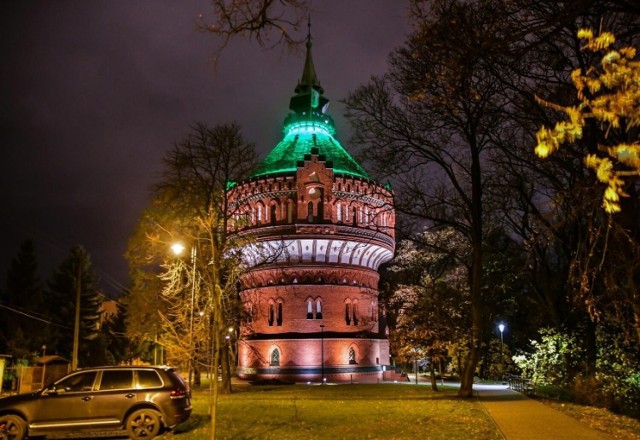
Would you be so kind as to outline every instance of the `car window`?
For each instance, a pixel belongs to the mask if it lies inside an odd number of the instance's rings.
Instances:
[[[104,370],[102,373],[102,377],[99,389],[102,390],[106,390],[127,389],[132,388],[133,370]]]
[[[163,383],[157,372],[152,370],[138,370],[138,388],[144,389],[149,388],[155,388],[162,387]]]
[[[95,372],[87,372],[75,374],[63,379],[56,384],[56,390],[59,392],[71,392],[90,391],[92,390],[95,379],[97,373]]]

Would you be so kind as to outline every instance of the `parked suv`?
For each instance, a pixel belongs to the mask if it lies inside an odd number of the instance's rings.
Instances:
[[[170,367],[102,367],[82,369],[68,375],[35,393],[18,395],[0,399],[0,440],[21,440],[28,436],[50,435],[66,432],[126,430],[131,439],[152,439],[164,429],[170,429],[187,419],[191,413],[190,390],[181,377]]]

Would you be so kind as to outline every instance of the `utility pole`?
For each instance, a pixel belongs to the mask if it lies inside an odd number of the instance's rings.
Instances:
[[[320,326],[321,330],[321,385],[322,385],[326,384],[324,374],[324,329],[325,325],[321,324]]]
[[[73,343],[72,362],[72,370],[76,370],[78,366],[79,334],[80,334],[81,298],[81,262],[78,258],[78,265],[76,283],[76,307],[75,312],[74,335]]]

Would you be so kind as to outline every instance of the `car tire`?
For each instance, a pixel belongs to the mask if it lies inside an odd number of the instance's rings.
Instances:
[[[15,415],[5,415],[0,417],[0,439],[13,440],[23,440],[26,436],[26,424],[24,420],[20,417]]]
[[[160,433],[162,426],[160,414],[158,411],[149,408],[145,408],[134,411],[126,420],[126,429],[128,436],[132,439],[151,439]]]

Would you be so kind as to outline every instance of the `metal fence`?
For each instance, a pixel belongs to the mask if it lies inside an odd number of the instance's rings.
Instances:
[[[528,391],[533,390],[533,384],[531,379],[521,377],[521,376],[510,375],[508,378],[508,384],[509,388],[518,391]]]

